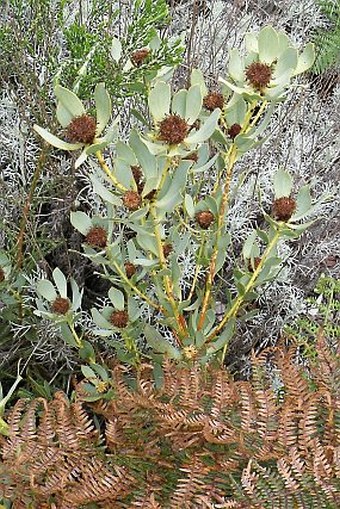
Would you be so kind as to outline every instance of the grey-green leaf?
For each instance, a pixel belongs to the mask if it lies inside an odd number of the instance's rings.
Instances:
[[[58,102],[56,110],[56,114],[58,121],[61,125],[65,129],[70,123],[74,117],[63,105],[62,103]]]
[[[81,368],[82,373],[85,378],[89,380],[94,379],[98,378],[97,377],[96,373],[88,366],[82,365]]]
[[[198,69],[193,69],[191,75],[191,85],[199,85],[201,90],[202,97],[205,97],[208,93],[208,89],[205,83],[204,77],[202,71]]]
[[[279,44],[278,35],[272,26],[265,26],[260,32],[258,38],[259,57],[260,61],[270,65],[277,58],[279,50]]]
[[[137,160],[133,151],[130,147],[130,146],[120,141],[117,141],[116,145],[116,149],[118,157],[121,159],[125,160],[128,164],[132,166],[137,164]]]
[[[100,196],[103,200],[113,205],[120,206],[122,202],[121,199],[116,196],[105,187],[97,177],[95,174],[90,175],[90,177],[93,186],[94,192]]]
[[[194,144],[203,142],[210,138],[216,128],[218,119],[220,115],[221,110],[217,108],[207,119],[199,130],[188,136],[185,141],[190,144]]]
[[[83,212],[81,211],[77,211],[75,212],[71,212],[70,217],[71,224],[81,233],[85,236],[92,227],[92,223],[91,219]]]
[[[116,63],[120,60],[122,52],[122,47],[121,43],[119,39],[115,37],[112,38],[111,52],[111,56]]]
[[[175,114],[179,115],[180,117],[185,118],[186,114],[186,104],[188,91],[184,89],[180,89],[176,94],[174,94],[172,102],[172,113]]]
[[[75,163],[75,169],[78,169],[86,160],[88,156],[87,153],[86,149],[84,149],[76,160]]]
[[[108,295],[114,307],[120,311],[124,311],[124,296],[123,292],[118,289],[114,287],[111,287],[108,293]]]
[[[294,221],[304,218],[311,209],[312,205],[312,201],[310,193],[310,189],[308,185],[305,185],[300,189],[296,199],[297,207],[295,214],[292,216],[291,220]]]
[[[308,43],[301,54],[298,57],[298,61],[297,66],[295,70],[294,75],[297,75],[304,72],[310,68],[313,64],[315,59],[315,48],[313,43]]]
[[[229,54],[229,63],[228,70],[231,77],[237,82],[241,82],[243,81],[244,73],[244,66],[238,49],[232,49]]]
[[[75,117],[85,114],[85,109],[80,99],[70,90],[64,87],[57,85],[54,90],[56,97],[65,108],[65,109],[69,111],[72,116]]]
[[[59,149],[63,150],[72,151],[77,150],[80,148],[82,148],[83,144],[79,143],[74,144],[65,142],[45,129],[35,124],[33,127],[36,132],[46,141],[51,145]]]
[[[194,85],[189,88],[186,98],[186,106],[185,117],[187,121],[190,125],[194,123],[198,117],[202,108],[203,100],[200,87],[199,85]]]
[[[284,169],[279,169],[274,176],[273,182],[274,186],[275,198],[285,197],[289,197],[291,193],[292,189],[292,179],[289,173],[283,170]]]
[[[170,185],[165,195],[160,198],[156,203],[157,208],[159,211],[159,215],[162,212],[169,212],[173,211],[176,206],[180,203],[181,199],[181,194],[184,188],[185,187],[188,169],[190,166],[190,161],[182,161],[180,165],[177,169],[173,177]]]
[[[130,136],[130,144],[139,162],[143,169],[144,174],[147,178],[158,177],[156,160],[155,156],[151,154],[147,147],[143,142],[138,134],[135,130],[132,130]]]
[[[96,133],[98,137],[109,122],[111,115],[112,108],[111,99],[105,87],[104,83],[98,83],[95,89],[94,95],[96,107],[97,123],[97,131]]]
[[[165,354],[171,359],[179,360],[181,357],[180,351],[164,338],[161,335],[156,329],[148,324],[146,324],[144,329],[144,333],[147,341],[150,346],[155,352]]]
[[[195,207],[191,195],[187,194],[185,194],[184,203],[185,209],[187,213],[190,218],[193,218],[195,214]]]
[[[236,322],[234,318],[231,318],[228,322],[225,328],[217,340],[211,343],[207,350],[207,354],[214,354],[228,344],[234,333],[235,328],[235,324]]]
[[[74,310],[78,310],[81,306],[83,291],[84,290],[80,291],[78,285],[72,277],[70,280],[72,292],[72,302],[73,308]]]
[[[153,117],[155,121],[159,121],[163,119],[169,113],[170,105],[170,85],[162,81],[158,81],[155,86],[150,92],[149,96],[148,101],[150,112]]]
[[[257,231],[255,230],[253,230],[247,238],[245,242],[244,243],[242,251],[243,256],[246,260],[251,258],[253,248],[257,235]]]
[[[52,275],[55,283],[57,287],[59,293],[61,297],[66,298],[67,298],[67,282],[65,277],[61,270],[57,267],[53,272]]]
[[[112,325],[110,324],[96,308],[92,308],[91,311],[92,316],[93,320],[98,327],[105,330],[109,330],[112,329]]]
[[[90,145],[85,148],[85,151],[86,155],[90,155],[102,150],[107,147],[108,143],[107,141],[101,141],[97,140],[97,142]],[[104,140],[104,138],[100,138],[100,140]]]
[[[37,292],[43,297],[50,302],[52,302],[57,298],[57,294],[55,289],[53,285],[49,280],[44,279],[37,282]]]
[[[229,247],[231,240],[230,234],[225,232],[221,236],[218,241],[218,251],[216,261],[216,266],[215,270],[217,274],[222,268],[229,253],[228,254],[227,248]]]
[[[290,69],[292,73],[292,75],[297,65],[298,59],[298,53],[296,49],[291,47],[289,47],[279,56],[274,75],[278,77],[285,73]]]
[[[243,97],[238,94],[234,93],[232,97],[227,106],[226,113],[226,117],[228,125],[232,126],[234,124],[238,124],[242,125],[244,121],[247,109],[247,104]]]

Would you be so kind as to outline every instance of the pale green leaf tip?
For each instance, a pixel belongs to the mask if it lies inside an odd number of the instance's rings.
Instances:
[[[80,155],[77,159],[75,163],[75,169],[78,169],[86,160],[88,155],[85,149]]]
[[[60,91],[64,91],[64,90],[76,96],[77,97],[75,93],[71,90],[66,87],[61,86],[63,85],[57,84],[56,84],[54,88],[54,92],[56,96],[57,96]]]

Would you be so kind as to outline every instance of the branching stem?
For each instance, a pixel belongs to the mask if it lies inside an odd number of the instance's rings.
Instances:
[[[106,163],[103,156],[101,151],[96,151],[96,156],[100,165],[102,169],[109,178],[116,188],[122,192],[126,192],[127,190],[117,179],[112,172]]]
[[[281,230],[278,228],[275,233],[272,239],[269,243],[261,258],[260,262],[254,271],[249,281],[245,287],[244,292],[236,298],[233,305],[225,315],[219,324],[211,333],[208,337],[207,342],[211,341],[223,328],[230,319],[236,316],[247,295],[252,289],[262,269],[265,262],[272,251],[275,247],[280,237]],[[225,357],[226,351],[226,345],[223,350],[223,354],[222,363],[223,363]]]
[[[217,228],[214,249],[211,258],[208,275],[207,276],[205,292],[203,300],[201,313],[198,325],[198,330],[202,329],[205,319],[209,304],[213,281],[216,273],[216,263],[219,245],[219,241],[223,232],[224,223],[226,210],[227,211],[230,192],[230,186],[233,174],[233,170],[237,157],[237,147],[235,143],[233,143],[224,157],[227,169],[225,182],[219,211],[217,221]],[[251,104],[245,118],[241,133],[245,134],[253,127],[254,127],[263,113],[267,105],[267,101],[263,101],[258,111],[252,120],[252,116],[257,105],[257,100],[254,100]],[[215,194],[220,185],[219,180],[213,189]]]
[[[217,227],[215,244],[210,263],[209,270],[207,277],[206,286],[202,307],[200,318],[198,324],[198,331],[203,327],[209,303],[213,280],[214,280],[216,269],[216,263],[218,252],[218,246],[223,230],[225,213],[227,208],[233,168],[236,160],[237,152],[237,147],[233,144],[226,155],[227,163],[227,173],[221,203],[217,220]]]
[[[199,273],[201,268],[201,266],[199,263],[201,259],[203,253],[204,247],[206,241],[206,237],[203,233],[202,239],[197,257],[196,263],[196,267],[194,276],[189,294],[187,298],[190,302],[192,298],[195,290],[198,278]]]
[[[152,307],[158,311],[163,311],[161,307],[140,290],[137,286],[134,285],[131,281],[126,275],[118,263],[111,259],[110,261],[120,276],[126,284],[130,287],[132,291],[148,304]]]
[[[76,331],[72,322],[69,321],[68,324],[70,330],[79,349],[83,347],[83,344]]]
[[[178,338],[184,338],[188,335],[186,322],[183,316],[179,313],[178,306],[174,297],[173,290],[173,285],[169,276],[165,274],[163,277],[164,285],[168,300],[172,309],[174,317],[178,325]],[[159,221],[156,209],[156,200],[150,205],[150,212],[154,225],[154,230],[157,246],[158,255],[162,271],[166,272],[168,269],[166,259],[164,254]],[[170,158],[165,166],[158,189],[162,189],[170,164]]]
[[[173,293],[173,287],[171,279],[168,275],[164,275],[163,278],[165,290],[170,304],[173,311],[174,317],[178,325],[179,330],[178,331],[179,336],[183,338],[187,336],[187,328],[185,320],[180,314]],[[154,206],[151,206],[150,211],[154,221],[154,229],[157,245],[160,264],[163,271],[167,271],[167,264],[165,256],[163,250],[163,244],[162,244],[160,228],[156,212]]]

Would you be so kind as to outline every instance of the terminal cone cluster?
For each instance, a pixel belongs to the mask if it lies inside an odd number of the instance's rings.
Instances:
[[[163,141],[171,145],[178,144],[184,141],[188,133],[189,126],[185,120],[178,115],[174,114],[175,115],[170,115],[160,122],[159,129],[159,140]]]
[[[295,200],[289,197],[281,197],[273,201],[272,208],[272,214],[277,220],[282,221],[288,221],[294,213],[296,209],[296,204]]]
[[[124,328],[127,326],[129,317],[127,311],[113,311],[111,315],[110,320],[112,324],[116,327],[120,328]]]
[[[68,299],[66,298],[61,297],[57,297],[52,304],[51,309],[53,313],[64,315],[69,311],[70,307],[70,303]]]
[[[84,114],[73,119],[68,126],[66,135],[68,140],[73,143],[77,143],[92,144],[94,140],[96,132],[97,125],[96,120],[94,117]]]
[[[256,90],[260,91],[267,86],[270,82],[272,76],[272,72],[271,67],[266,64],[259,62],[253,62],[246,68],[246,77],[249,82]]]
[[[97,247],[102,248],[106,247],[107,243],[107,231],[102,227],[97,226],[90,229],[86,236],[85,241],[88,244],[93,247]]]

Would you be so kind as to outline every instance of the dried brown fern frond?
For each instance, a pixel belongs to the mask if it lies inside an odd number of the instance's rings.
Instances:
[[[308,367],[296,365],[294,352],[278,348],[254,360],[254,376],[252,380],[236,382],[224,368],[179,365],[169,362],[164,363],[164,384],[158,390],[155,386],[150,365],[143,365],[136,375],[134,384],[130,384],[132,375],[128,368],[118,365],[113,366],[112,377],[115,396],[112,400],[91,403],[99,430],[83,406],[84,388],[81,384],[76,388],[77,400],[72,404],[59,392],[51,402],[41,399],[31,401],[19,400],[7,417],[11,434],[1,442],[0,495],[13,500],[17,507],[54,503],[57,509],[76,509],[93,502],[102,508],[130,509],[137,508],[154,509],[247,508],[251,509],[304,508],[336,509],[340,504],[339,496],[340,450],[339,435],[340,407],[334,374],[340,363],[326,344],[321,344],[319,360]],[[281,388],[278,394],[273,381],[273,372],[280,380]]]
[[[186,465],[183,465],[180,470],[185,474],[178,480],[176,489],[171,498],[171,507],[174,509],[186,509],[192,507],[197,493],[202,493],[202,487],[206,489],[206,483],[204,480],[206,476],[209,472],[209,468],[196,456],[193,461]]]
[[[53,401],[49,402],[40,398],[32,401],[18,400],[7,419],[10,426],[8,438],[1,447],[2,459],[0,466],[0,496],[13,500],[16,507],[28,507],[31,502],[35,504],[46,504],[52,498],[58,509],[76,509],[82,504],[96,501],[101,502],[106,500],[109,491],[111,500],[113,491],[119,496],[128,491],[129,479],[124,469],[116,466],[111,468],[100,449],[99,433],[80,402],[70,404],[62,393],[57,393]]]
[[[130,509],[162,509],[162,506],[156,501],[154,492],[151,495],[147,496],[137,497],[137,499],[133,502],[129,508]]]

